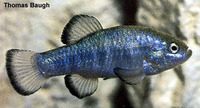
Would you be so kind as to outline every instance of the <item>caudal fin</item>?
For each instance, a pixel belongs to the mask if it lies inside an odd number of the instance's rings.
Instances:
[[[8,76],[13,87],[19,94],[24,95],[29,95],[34,93],[42,87],[46,81],[46,78],[42,77],[42,75],[37,71],[36,67],[36,63],[34,59],[34,57],[35,53],[31,51],[25,50],[12,49],[8,51],[6,55],[6,67]]]

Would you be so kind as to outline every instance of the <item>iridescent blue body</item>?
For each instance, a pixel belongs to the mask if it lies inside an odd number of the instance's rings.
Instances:
[[[34,93],[42,87],[49,78],[54,76],[65,75],[65,86],[69,89],[70,93],[79,98],[83,98],[92,95],[96,90],[98,86],[98,78],[111,78],[116,77],[128,84],[137,84],[146,76],[156,74],[181,64],[189,59],[192,54],[192,50],[188,49],[187,45],[180,40],[168,34],[150,28],[137,26],[121,26],[105,29],[103,28],[98,20],[92,16],[84,15],[75,15],[64,28],[61,38],[62,43],[67,45],[42,53],[36,53],[32,51],[26,50],[12,49],[7,52],[7,59],[6,66],[11,83],[17,92],[23,95],[29,95]]]
[[[155,32],[150,29],[140,27],[128,26],[121,27],[116,27],[99,31],[91,34],[85,38],[74,44],[67,46],[60,47],[53,50],[38,54],[37,64],[39,70],[43,75],[48,77],[53,76],[78,73],[85,76],[98,77],[117,77],[113,71],[115,67],[119,67],[132,70],[138,69],[142,67],[142,66],[146,66],[146,74],[156,74],[156,71],[152,70],[152,68],[148,67],[147,58],[149,59],[147,56],[151,50],[155,50],[153,48],[157,46],[162,50],[162,47],[166,47],[166,43],[162,40],[160,36],[156,36]],[[155,72],[153,73],[147,73],[149,72]]]

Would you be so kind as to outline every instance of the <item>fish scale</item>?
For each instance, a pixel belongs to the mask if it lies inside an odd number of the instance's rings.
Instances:
[[[17,92],[23,95],[29,95],[34,93],[38,90],[45,84],[46,80],[54,76],[65,75],[65,84],[71,94],[81,99],[82,98],[92,95],[96,91],[98,84],[98,78],[102,78],[106,79],[111,78],[118,78],[128,84],[138,84],[145,76],[157,74],[166,70],[174,67],[188,60],[192,54],[192,51],[180,40],[168,34],[150,28],[137,26],[120,26],[104,29],[96,18],[86,15],[77,15],[72,18],[64,28],[61,38],[61,41],[67,45],[41,53],[36,53],[32,51],[12,49],[7,52],[7,61],[6,65],[11,84]]]
[[[142,44],[143,42],[146,47],[146,38],[140,38],[138,33],[134,35],[134,30],[130,31],[131,29],[126,30],[125,28],[114,28],[108,31],[103,31],[99,33],[95,33],[96,36],[90,37],[90,39],[84,39],[80,42],[78,44],[66,46],[47,52],[39,54],[37,58],[43,58],[37,60],[39,70],[42,70],[48,66],[45,65],[53,64],[51,65],[50,65],[48,71],[43,73],[47,73],[50,76],[67,74],[79,71],[83,71],[88,70],[92,68],[91,74],[99,75],[99,77],[110,76],[110,77],[114,77],[116,76],[113,71],[114,67],[120,66],[121,67],[129,68],[140,67],[138,66],[133,66],[127,64],[136,64],[135,61],[136,63],[141,65],[143,61],[143,56],[139,57],[138,55],[142,55],[143,51],[145,54]],[[42,62],[46,61],[46,60],[50,58],[49,63],[47,63],[43,66],[42,67]],[[132,58],[136,60],[129,60],[129,58]],[[135,36],[131,39],[130,36],[134,36],[133,35]],[[135,46],[131,46],[133,42]],[[128,53],[129,51],[133,52],[135,53]],[[86,51],[82,51],[86,49],[83,48],[87,48]],[[103,40],[101,41],[95,41],[97,40]],[[96,55],[98,57],[93,57]],[[116,43],[116,45],[113,44]],[[120,65],[123,64],[123,66]],[[87,42],[86,44],[84,43]],[[125,47],[128,46],[130,47]],[[141,63],[138,62],[140,61]]]

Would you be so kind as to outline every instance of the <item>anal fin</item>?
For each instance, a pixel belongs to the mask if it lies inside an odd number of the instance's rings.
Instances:
[[[72,75],[66,75],[65,78],[65,83],[67,88],[69,89],[70,93],[79,98],[80,98],[80,99],[85,97],[88,96],[92,95],[96,90],[98,86],[98,78],[87,78],[82,76],[78,74],[74,74]]]
[[[114,70],[115,74],[123,81],[128,84],[134,85],[132,84],[137,84],[145,77],[145,73],[143,73],[143,69],[145,68],[142,68],[134,70],[125,69],[118,67],[117,66]]]

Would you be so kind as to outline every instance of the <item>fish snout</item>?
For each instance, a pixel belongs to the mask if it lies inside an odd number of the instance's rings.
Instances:
[[[188,49],[187,48],[186,55],[188,60],[190,58],[192,54],[192,50]]]

